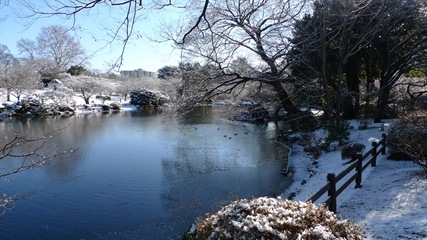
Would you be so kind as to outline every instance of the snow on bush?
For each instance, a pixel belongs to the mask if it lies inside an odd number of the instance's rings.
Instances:
[[[425,111],[415,111],[406,114],[406,115],[400,118],[398,123],[396,123],[390,131],[387,138],[387,145],[390,150],[390,159],[399,160],[412,160],[422,168],[427,175],[427,143],[425,140],[427,137],[427,116]]]
[[[152,106],[153,107],[159,107],[162,103],[156,95],[152,92],[142,89],[140,90],[134,90],[130,92],[130,96],[131,100],[130,102],[132,105],[144,107]]]
[[[208,215],[205,219],[197,222],[185,233],[183,239],[301,239],[363,239],[363,235],[361,229],[347,220],[339,220],[335,214],[324,209],[324,207],[305,202],[298,202],[276,198],[261,197],[249,200],[245,199],[235,201],[224,207],[216,213],[212,215]]]

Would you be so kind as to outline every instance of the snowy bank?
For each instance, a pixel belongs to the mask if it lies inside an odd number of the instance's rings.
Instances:
[[[395,161],[387,160],[387,155],[379,155],[377,159],[377,167],[368,167],[363,173],[362,188],[355,189],[352,184],[337,198],[338,215],[346,219],[354,219],[355,223],[364,228],[368,239],[427,239],[427,178],[419,166],[410,161]],[[314,193],[327,183],[326,178],[327,173],[339,173],[347,167],[341,157],[340,151],[325,153],[318,159],[314,160],[303,151],[303,147],[295,145],[290,156],[290,169],[293,174],[294,184],[284,192],[283,197],[286,198],[292,195],[294,200],[305,201]],[[354,127],[350,135],[350,141],[364,144],[366,147],[365,152],[370,150],[372,141],[378,141],[383,133],[389,131],[393,121],[386,121],[384,125],[380,124],[373,124],[364,130],[358,130],[356,121],[350,122]],[[382,126],[386,128],[381,132]]]
[[[382,158],[366,180],[362,188],[353,191],[351,198],[341,204],[340,210],[343,217],[350,219],[355,219],[356,223],[367,231],[367,239],[427,239],[427,177],[418,165],[412,162],[400,161],[393,161]]]
[[[120,96],[111,96],[106,99],[101,99],[96,96],[89,98],[89,104],[86,104],[82,96],[78,94],[73,95],[62,92],[49,89],[40,90],[36,90],[30,94],[24,95],[21,97],[20,101],[15,97],[11,95],[10,98],[11,101],[6,101],[6,94],[1,94],[4,90],[0,89],[0,117],[9,117],[13,116],[20,117],[32,117],[58,115],[65,116],[70,116],[76,114],[84,114],[98,112],[136,111],[139,107],[130,104],[128,100],[124,101]]]

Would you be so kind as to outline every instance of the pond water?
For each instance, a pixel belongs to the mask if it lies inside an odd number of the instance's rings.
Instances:
[[[11,129],[36,135],[67,126],[55,140],[60,148],[78,148],[73,155],[57,160],[51,165],[15,174],[0,180],[0,193],[18,194],[20,198],[13,209],[0,217],[0,239],[146,239],[178,239],[197,217],[201,217],[238,198],[280,195],[290,185],[290,179],[281,174],[287,152],[281,145],[272,140],[278,127],[274,124],[256,125],[226,121],[219,118],[215,106],[199,109],[185,124],[166,118],[155,112],[125,112],[114,114],[98,114],[80,115],[68,118],[31,119],[24,121],[0,122],[0,131],[4,132]]]

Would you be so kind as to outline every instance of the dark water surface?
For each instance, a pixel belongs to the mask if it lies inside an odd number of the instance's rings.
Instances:
[[[283,147],[271,140],[274,136],[277,126],[271,124],[263,126],[225,121],[217,117],[215,108],[203,108],[184,124],[162,117],[154,112],[128,112],[104,115],[100,114],[81,115],[67,118],[34,119],[21,122],[0,122],[0,132],[6,132],[9,128],[37,135],[68,125],[54,141],[63,148],[79,148],[74,154],[66,159],[58,160],[52,165],[15,174],[0,181],[0,193],[17,194],[23,199],[18,200],[13,209],[0,217],[0,239],[44,239],[178,239],[196,218],[213,211],[239,197],[244,198],[280,195],[290,183],[290,179],[281,174],[286,152]]]

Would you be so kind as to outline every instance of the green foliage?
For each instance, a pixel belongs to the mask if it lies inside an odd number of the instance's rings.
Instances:
[[[179,77],[180,73],[180,71],[178,67],[174,66],[165,66],[161,68],[157,71],[157,77],[161,79],[175,78]]]
[[[292,43],[289,60],[292,79],[299,79],[295,85],[298,93],[305,92],[298,95],[299,100],[315,102],[316,104],[324,102],[327,118],[333,117],[333,112],[342,112],[345,119],[354,118],[362,113],[374,114],[377,121],[382,118],[390,117],[390,91],[397,82],[398,78],[404,74],[415,77],[426,77],[422,71],[425,64],[425,59],[417,60],[424,55],[426,48],[426,39],[423,34],[413,34],[425,31],[427,19],[424,13],[424,3],[420,1],[379,0],[363,1],[363,7],[353,1],[313,1],[312,12],[295,22]],[[365,100],[376,102],[375,111],[360,112],[359,104],[365,95]],[[381,91],[376,91],[374,84],[379,78]],[[342,91],[343,86],[349,94],[345,97],[337,93]],[[344,105],[334,104],[341,101]],[[391,64],[398,62],[403,64]]]
[[[327,124],[326,129],[328,133],[327,137],[325,139],[325,147],[329,148],[330,146],[333,142],[337,142],[340,146],[346,143],[349,139],[351,127],[348,122],[344,121],[337,125],[328,125]]]
[[[414,69],[410,70],[407,74],[405,74],[406,77],[413,78],[425,78],[426,76],[424,72],[419,70],[420,69]]]
[[[87,70],[83,67],[85,66],[76,65],[74,65],[70,67],[67,71],[67,73],[68,73],[73,76],[77,76],[82,74]]]
[[[101,100],[102,101],[108,101],[106,100],[111,101],[111,97],[109,96],[105,96],[99,95],[94,98]]]
[[[335,214],[326,210],[323,206],[317,206],[311,203],[290,201],[279,198],[272,198],[262,197],[249,200],[245,199],[234,201],[229,205],[224,207],[215,214],[209,215],[204,219],[196,222],[184,235],[182,239],[186,240],[199,239],[321,239],[363,239],[363,234],[360,228],[345,220],[339,220]]]
[[[300,142],[303,147],[304,145],[304,151],[311,155],[313,158],[318,159],[321,155],[323,151],[328,152],[335,147],[343,145],[349,140],[350,132],[351,127],[348,122],[342,122],[338,125],[329,125],[325,126],[325,130],[327,131],[327,135],[319,138],[314,136],[313,134],[303,134]]]

